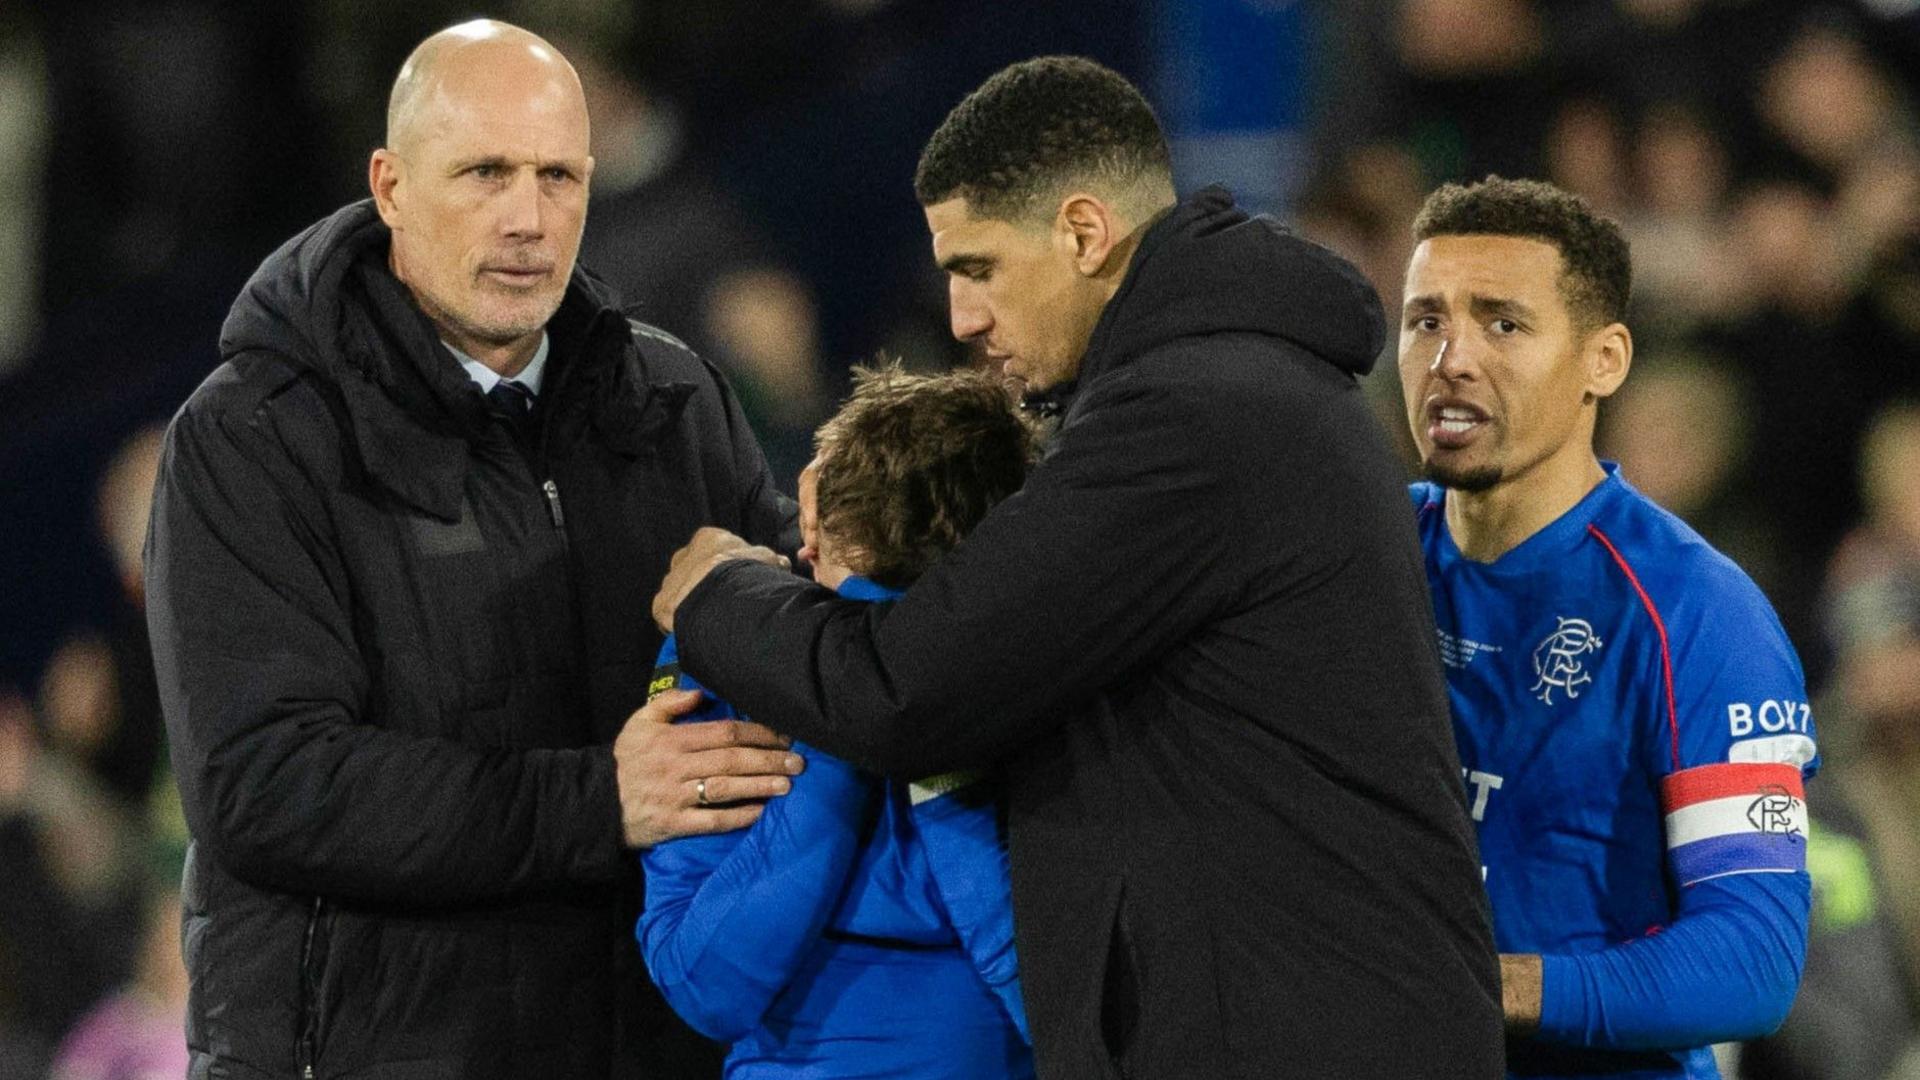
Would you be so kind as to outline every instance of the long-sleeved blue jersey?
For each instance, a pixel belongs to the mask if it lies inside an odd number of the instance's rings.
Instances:
[[[1499,950],[1543,955],[1542,1030],[1510,1052],[1510,1071],[1517,1076],[1716,1078],[1709,1043],[1757,1036],[1780,1022],[1793,999],[1804,954],[1809,887],[1805,866],[1806,818],[1802,783],[1819,761],[1801,666],[1769,604],[1746,576],[1684,524],[1639,494],[1607,463],[1605,480],[1567,513],[1490,564],[1468,560],[1456,548],[1445,523],[1445,491],[1428,483],[1412,487],[1471,814],[1477,827]]]
[[[636,931],[649,971],[669,1002],[696,1030],[730,1044],[726,1077],[895,1077],[976,1080],[1031,1077],[1033,1066],[1014,958],[1009,873],[1003,834],[989,786],[974,775],[951,774],[911,784],[876,779],[816,749],[796,744],[808,767],[788,795],[770,801],[758,823],[742,832],[673,840],[644,854],[647,902]],[[671,636],[663,647],[653,689],[703,689],[678,671],[676,642]],[[887,600],[896,594],[857,576],[841,584],[841,593],[854,599]],[[706,720],[735,715],[726,703],[711,698],[688,720]]]

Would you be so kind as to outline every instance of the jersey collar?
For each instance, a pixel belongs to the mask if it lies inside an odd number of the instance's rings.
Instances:
[[[896,599],[903,594],[903,590],[893,589],[864,576],[852,575],[843,580],[837,590],[840,595],[849,599],[867,601],[883,601]]]
[[[1632,490],[1620,474],[1618,462],[1602,460],[1600,464],[1606,476],[1577,503],[1559,517],[1489,563],[1474,563],[1484,568],[1533,567],[1541,559],[1566,552],[1577,547],[1586,540],[1588,526],[1623,493]],[[1444,501],[1447,493],[1443,489],[1438,526],[1442,552],[1448,561],[1468,561],[1457,547],[1444,519]]]

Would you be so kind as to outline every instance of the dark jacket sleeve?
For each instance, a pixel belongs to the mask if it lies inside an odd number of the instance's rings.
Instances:
[[[768,566],[743,562],[724,563],[689,595],[675,616],[687,670],[754,716],[865,768],[905,779],[985,763],[1046,732],[1072,706],[1178,640],[1239,598],[1242,560],[1223,558],[1241,515],[1225,473],[1233,468],[1235,433],[1191,388],[1126,373],[1102,380],[1022,491],[999,505],[965,541],[890,605],[848,601]]]
[[[737,478],[743,495],[740,513],[744,526],[741,535],[752,543],[771,548],[791,558],[796,556],[800,543],[797,503],[781,491],[736,395],[719,369],[709,361],[702,360],[724,403],[732,460],[731,475]]]
[[[613,762],[607,749],[515,750],[482,747],[375,726],[373,676],[358,645],[348,603],[351,590],[311,478],[299,469],[259,410],[234,416],[190,403],[170,428],[157,483],[148,543],[149,620],[174,766],[189,824],[196,839],[233,875],[262,887],[370,901],[457,904],[509,897],[526,890],[617,879],[624,869]]]

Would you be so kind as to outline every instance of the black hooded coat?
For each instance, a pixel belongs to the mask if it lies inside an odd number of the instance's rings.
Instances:
[[[892,605],[855,604],[759,563],[726,562],[689,595],[675,617],[685,669],[749,714],[859,765],[904,778],[1000,761],[1006,777],[1019,964],[1043,1078],[1496,1078],[1504,1069],[1497,962],[1435,643],[1427,588],[1401,472],[1356,383],[1383,346],[1379,299],[1353,267],[1266,219],[1248,219],[1222,190],[1208,188],[1152,225],[1094,330],[1056,440],[1025,486]]]
[[[365,201],[316,224],[264,261],[221,332],[222,363],[172,421],[160,470],[148,552],[149,616],[172,756],[193,841],[184,888],[186,957],[192,981],[187,1034],[195,1077],[516,1078],[712,1075],[718,1059],[673,1020],[641,969],[631,931],[639,900],[638,859],[623,849],[611,740],[644,696],[660,636],[646,612],[673,550],[704,523],[791,548],[790,513],[720,376],[670,337],[625,319],[599,284],[578,270],[548,327],[551,349],[532,436],[524,441],[487,404],[387,265],[389,233]]]

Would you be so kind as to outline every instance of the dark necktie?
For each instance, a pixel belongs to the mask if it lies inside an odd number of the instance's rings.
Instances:
[[[518,435],[524,436],[529,433],[534,396],[530,389],[514,380],[504,379],[497,382],[486,394],[493,411],[507,419]]]

